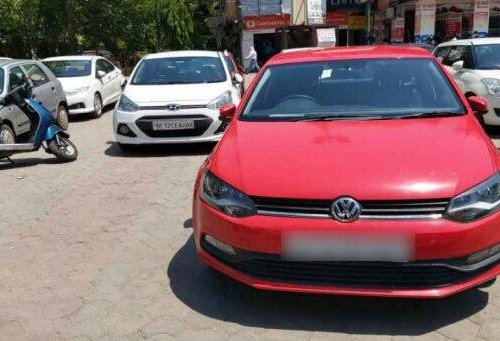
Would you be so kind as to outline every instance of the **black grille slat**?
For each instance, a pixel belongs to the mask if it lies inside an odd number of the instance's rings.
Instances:
[[[145,116],[140,118],[135,122],[139,129],[149,137],[165,138],[168,137],[189,137],[200,136],[204,134],[213,122],[212,118],[202,115],[168,115],[164,116]],[[153,130],[153,121],[158,120],[175,120],[178,119],[194,119],[194,129],[166,130]]]

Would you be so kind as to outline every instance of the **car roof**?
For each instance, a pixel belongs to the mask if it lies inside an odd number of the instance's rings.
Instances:
[[[66,56],[60,56],[43,59],[43,61],[52,61],[71,60],[89,60],[89,61],[95,58],[99,57],[100,56],[92,55],[70,55]]]
[[[3,67],[11,65],[20,64],[29,62],[34,63],[38,63],[39,61],[40,60],[26,59],[0,59],[0,67]]]
[[[288,50],[278,54],[268,61],[268,65],[275,65],[301,62],[315,62],[335,60],[357,59],[402,58],[433,58],[431,53],[419,47],[406,47],[381,45],[379,46],[345,47],[315,48],[298,49],[294,50]]]
[[[144,59],[157,59],[161,58],[182,57],[220,57],[219,52],[214,51],[194,50],[185,50],[181,51],[175,51],[163,52],[145,55]]]
[[[496,44],[500,44],[500,38],[476,38],[472,39],[464,39],[454,40],[440,44],[439,43],[438,47],[450,46],[461,45],[483,45]]]

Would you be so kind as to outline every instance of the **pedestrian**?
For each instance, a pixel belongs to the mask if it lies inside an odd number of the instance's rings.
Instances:
[[[257,72],[260,71],[260,68],[258,64],[257,57],[257,53],[254,47],[252,45],[250,48],[250,51],[246,58],[249,62],[247,69],[247,73]]]

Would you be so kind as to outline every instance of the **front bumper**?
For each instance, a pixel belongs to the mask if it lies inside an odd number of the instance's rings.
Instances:
[[[489,105],[489,109],[488,113],[484,115],[484,120],[486,124],[491,125],[500,125],[500,95],[486,95],[484,96],[487,100]]]
[[[206,205],[197,198],[194,204],[194,217],[195,239],[199,258],[210,266],[236,280],[258,289],[328,294],[425,298],[445,297],[476,286],[493,278],[500,274],[500,266],[497,260],[467,272],[452,269],[436,268],[437,263],[447,263],[455,259],[460,259],[492,246],[500,241],[498,214],[470,224],[460,224],[443,219],[412,221],[405,220],[383,221],[360,220],[347,224],[339,223],[330,219],[315,219],[262,216],[258,215],[239,219],[226,216]],[[333,263],[321,265],[315,264],[315,271],[320,267],[323,272],[322,280],[298,280],[293,272],[287,277],[282,275],[278,270],[287,266],[294,269],[296,264],[280,263],[281,245],[281,232],[291,230],[302,230],[359,233],[372,233],[392,231],[410,233],[414,238],[414,262],[425,266],[416,272],[423,270],[422,276],[431,276],[431,272],[438,272],[440,281],[429,281],[428,286],[419,276],[417,281],[408,280],[406,285],[393,285],[386,281],[367,284],[363,281],[355,284],[345,278],[333,278],[337,269]],[[249,268],[247,264],[235,264],[220,257],[201,243],[205,233],[240,250],[254,254],[264,254],[272,257],[278,268],[262,268],[262,263],[256,268]],[[383,273],[382,278],[388,278],[389,273],[397,274],[400,268],[406,270],[409,263],[394,263]],[[353,272],[358,271],[357,276],[363,276],[362,268],[356,268],[357,264],[352,264],[354,268],[346,270]],[[342,264],[344,271],[347,264]]]
[[[82,92],[70,95],[66,94],[66,98],[68,105],[70,114],[83,114],[90,113],[94,111],[93,96],[87,91]]]
[[[193,109],[179,110],[174,112],[166,110],[157,110],[151,111],[143,110],[131,113],[119,111],[116,108],[113,115],[113,128],[116,140],[119,143],[137,145],[150,144],[189,143],[206,142],[215,142],[219,141],[223,134],[223,122],[219,120],[219,111],[202,108],[198,109]],[[184,130],[164,132],[156,132],[152,130],[152,121],[156,119],[195,119],[195,129],[191,131],[189,130]],[[133,132],[132,136],[126,136],[118,132],[119,125],[126,125]]]

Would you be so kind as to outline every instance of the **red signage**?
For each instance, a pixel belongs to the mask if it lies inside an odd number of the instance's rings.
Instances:
[[[347,11],[335,11],[333,12],[328,12],[326,18],[326,23],[327,25],[336,26],[347,26],[348,24],[348,18],[349,16]]]
[[[247,16],[243,18],[244,24],[244,30],[249,31],[272,29],[279,28],[290,25],[290,14],[283,14],[279,15],[271,15],[251,16]]]

